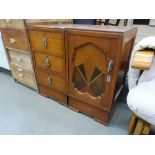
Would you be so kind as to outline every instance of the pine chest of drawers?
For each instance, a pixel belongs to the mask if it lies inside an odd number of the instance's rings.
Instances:
[[[29,37],[32,51],[36,77],[40,93],[49,97],[53,98],[72,109],[88,115],[100,122],[107,125],[110,119],[113,110],[115,106],[115,101],[124,83],[131,51],[133,47],[136,34],[136,28],[124,27],[102,26],[66,25],[45,25],[30,25],[28,28]]]
[[[33,68],[32,58],[31,54],[30,50],[31,51],[27,34],[27,31],[25,21],[22,19],[1,19],[0,22],[0,26],[2,29],[2,34],[5,47],[7,49],[8,59],[9,57],[9,62],[13,78],[18,81],[34,89],[37,89],[36,85],[35,76]]]

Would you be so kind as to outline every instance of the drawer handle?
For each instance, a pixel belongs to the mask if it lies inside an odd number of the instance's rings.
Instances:
[[[108,72],[107,77],[107,82],[110,82],[111,81],[111,77],[113,66],[113,60],[110,60],[108,64],[108,70],[107,68]]]
[[[49,76],[47,80],[49,85],[51,85],[52,81],[51,77]]]
[[[10,38],[10,43],[12,44],[16,42],[16,39],[14,38]]]
[[[44,62],[45,66],[48,67],[50,66],[50,63],[48,57],[47,57]]]
[[[42,39],[43,47],[46,48],[47,46],[47,40],[45,32],[43,35],[43,41]]]

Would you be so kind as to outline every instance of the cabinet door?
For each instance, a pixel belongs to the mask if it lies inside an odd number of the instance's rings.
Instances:
[[[117,47],[117,39],[115,38],[108,38],[101,35],[97,35],[98,33],[91,35],[91,32],[83,32],[82,35],[77,33],[71,33],[75,31],[72,31],[68,32],[68,49],[69,71],[69,95],[78,99],[85,102],[97,107],[102,108],[107,110],[108,106],[108,104],[111,104],[112,100],[113,89],[112,86],[114,82],[114,74],[113,74],[116,68],[115,65],[116,61]]]

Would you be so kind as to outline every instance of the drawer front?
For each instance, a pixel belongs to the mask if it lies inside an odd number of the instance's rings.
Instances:
[[[36,88],[34,77],[34,76],[33,72],[27,69],[23,68],[11,63],[11,69],[13,77],[22,83],[23,83],[33,88]]]
[[[35,51],[47,52],[49,54],[57,56],[64,56],[64,46],[63,31],[54,32],[52,31],[41,31],[33,30],[29,30],[29,37],[32,50]]]
[[[24,20],[22,19],[1,19],[0,22],[0,27],[3,28],[7,28],[20,29],[25,29],[25,27]]]
[[[35,52],[34,54],[35,60],[36,69],[37,68],[41,68],[49,71],[53,71],[61,74],[64,74],[65,67],[64,69],[65,64],[64,59],[60,57],[52,56],[40,53]]]
[[[57,89],[58,90],[64,92],[66,90],[65,79],[61,76],[53,74],[51,74],[38,70],[36,71],[36,75],[37,81],[38,83],[43,85],[46,86]]]
[[[26,33],[25,31],[17,30],[3,30],[3,37],[4,43],[6,47],[15,49],[20,50],[27,51],[31,50],[29,48],[29,43],[27,39]]]
[[[8,50],[11,63],[13,63],[25,68],[31,69],[32,70],[33,69],[31,59],[31,55],[26,53],[21,52],[13,50],[9,49],[11,50]]]

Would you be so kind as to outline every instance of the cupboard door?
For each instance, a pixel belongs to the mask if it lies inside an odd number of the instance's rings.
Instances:
[[[95,36],[91,36],[91,33],[85,33],[88,35],[80,35],[73,33],[73,35],[70,31],[68,34],[68,46],[69,68],[69,95],[85,102],[86,101],[90,104],[97,107],[102,108],[107,110],[108,106],[108,104],[110,104],[112,97],[111,98],[112,91],[111,93],[114,75],[115,65],[115,57],[117,53],[117,39],[111,38],[99,37]]]

